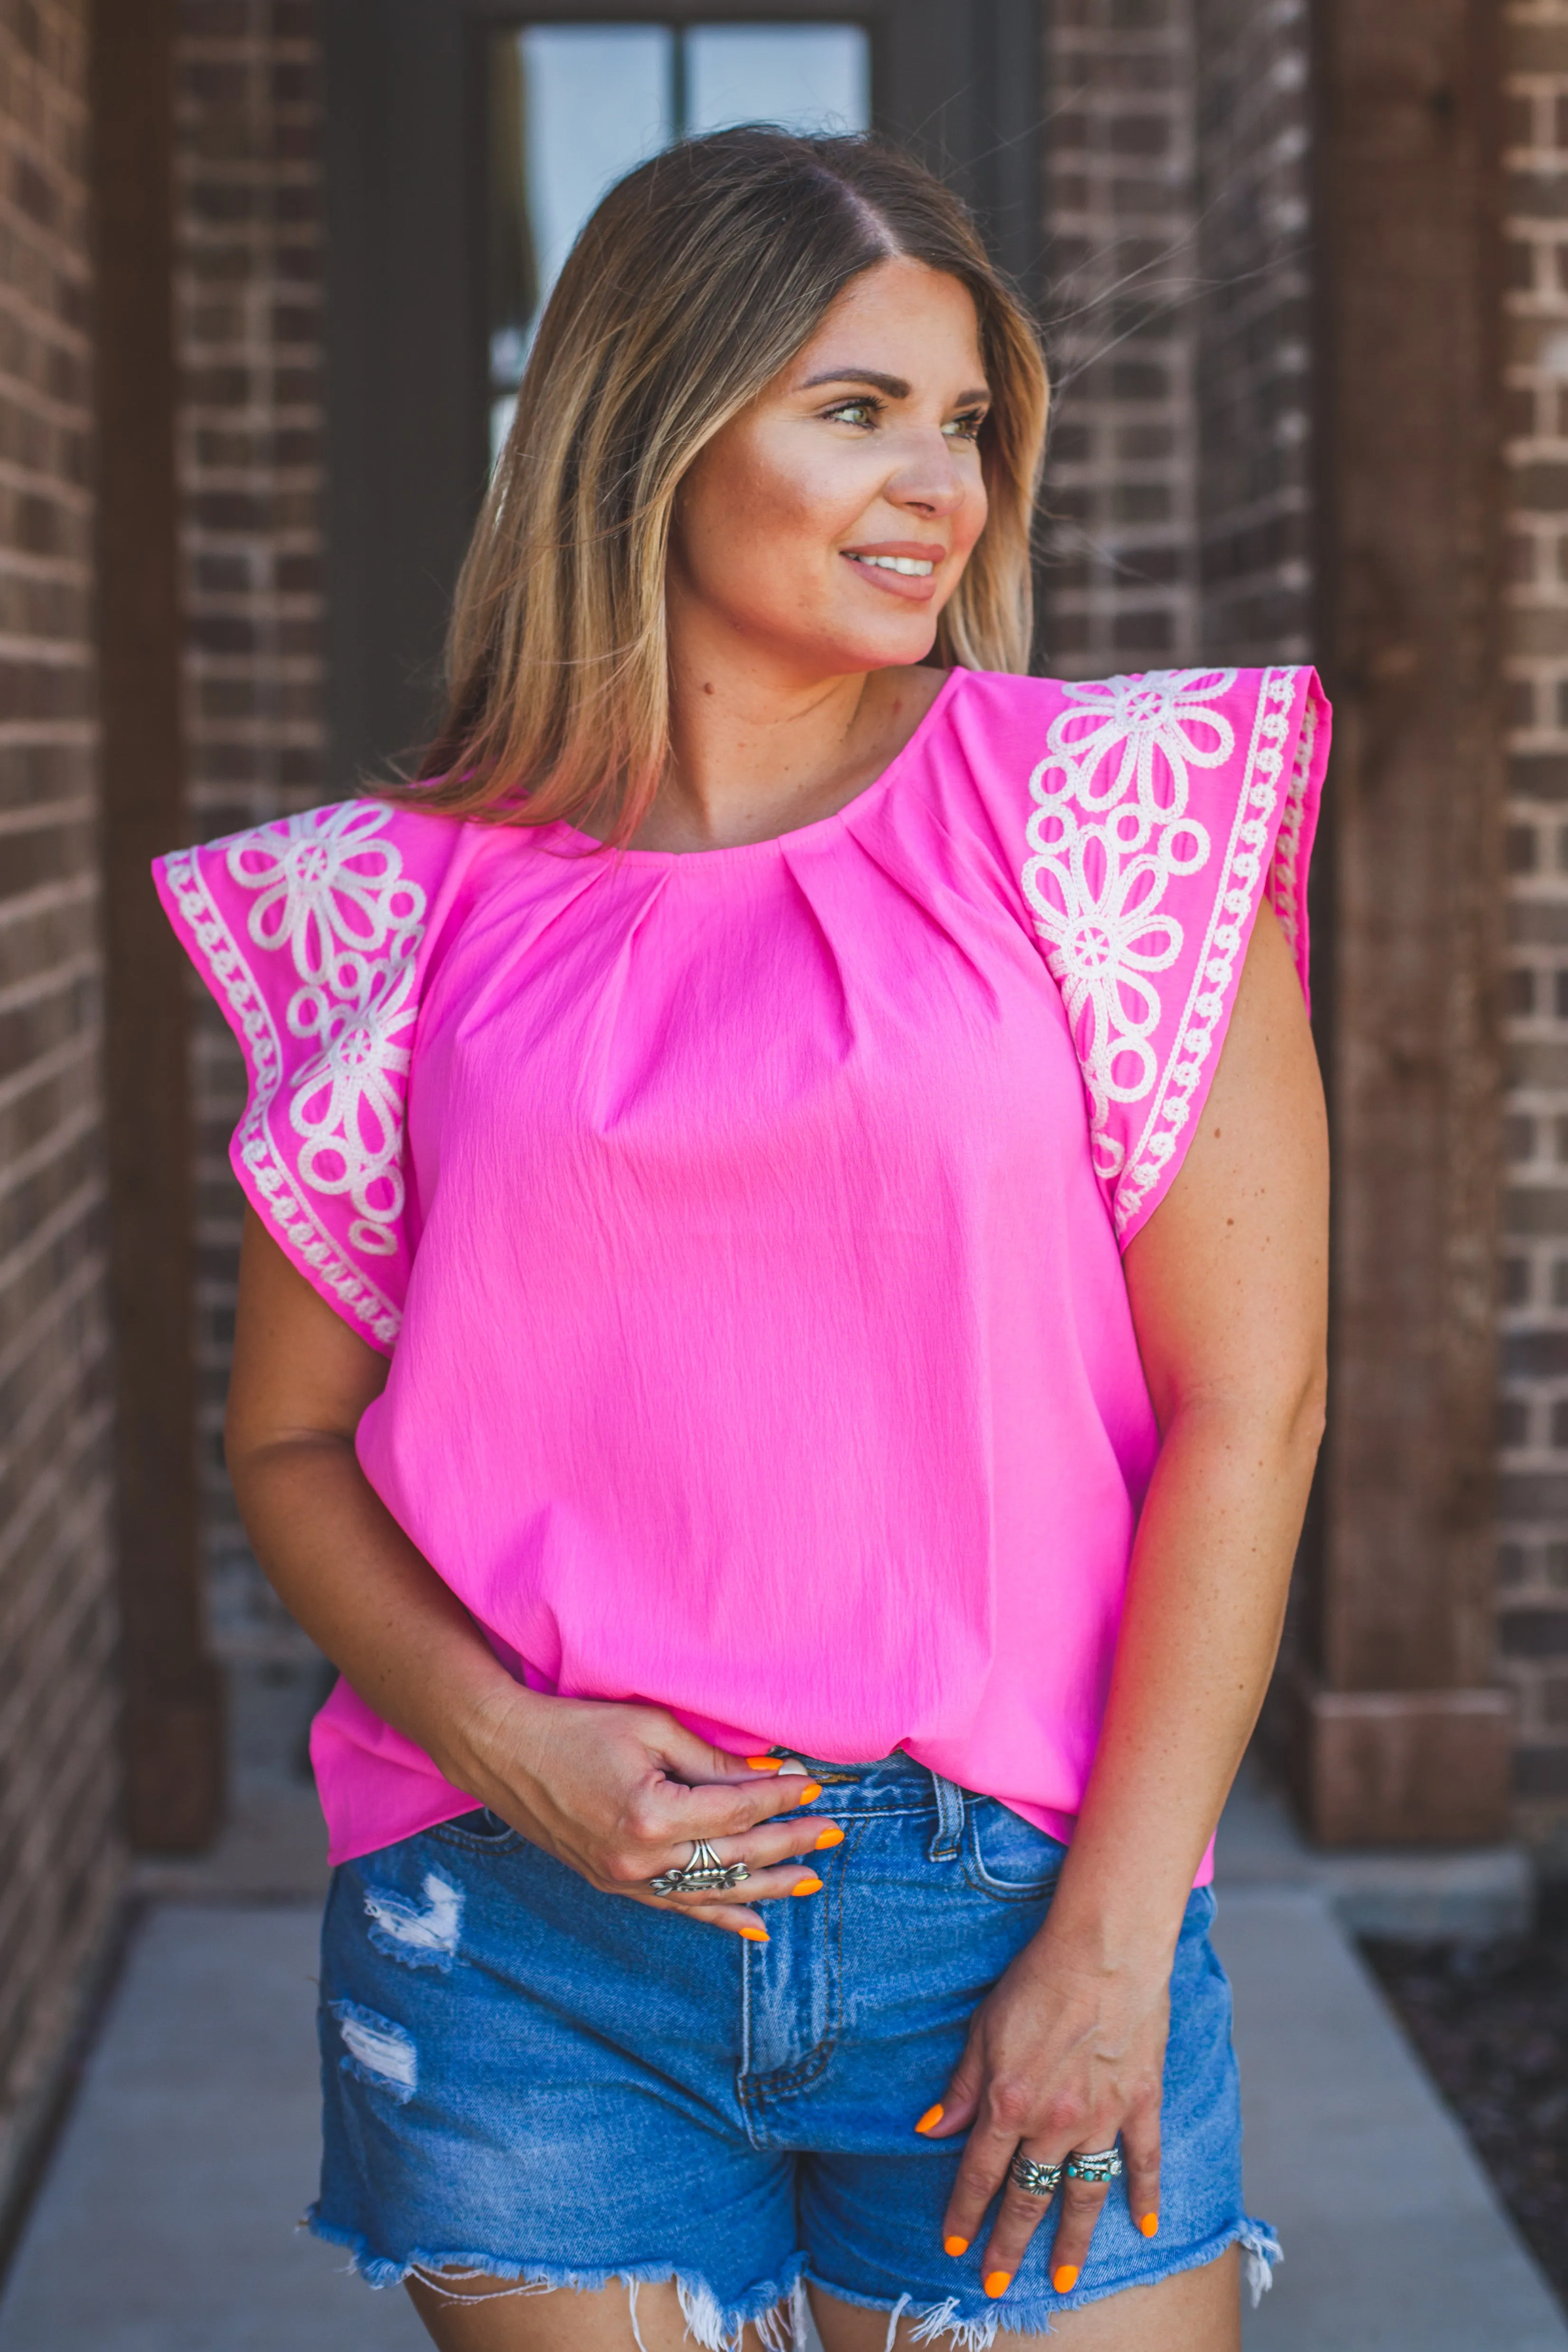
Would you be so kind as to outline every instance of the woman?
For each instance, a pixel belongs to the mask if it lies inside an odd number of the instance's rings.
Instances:
[[[1088,2352],[1210,2352],[1237,2342],[1237,2271],[1279,2251],[1243,2207],[1227,1991],[1209,1946],[1208,1843],[1268,1677],[1321,1423],[1324,1271],[1324,1121],[1302,1001],[1304,868],[1327,735],[1309,673],[1204,671],[1075,687],[1029,678],[1028,536],[1047,396],[1035,341],[952,196],[879,144],[744,130],[700,140],[642,166],[604,201],[552,296],[456,604],[448,718],[420,782],[163,861],[164,902],[246,1047],[253,1089],[234,1155],[249,1202],[227,1448],[247,1528],[282,1599],[343,1673],[312,1740],[335,1865],[321,1970],[327,2156],[314,2224],[378,2284],[401,2281],[448,2352],[802,2342],[807,2300],[827,2352],[1059,2336]]]

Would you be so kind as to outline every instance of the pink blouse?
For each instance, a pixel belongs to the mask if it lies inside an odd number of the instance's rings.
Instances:
[[[845,809],[775,840],[695,854],[601,851],[570,826],[482,826],[357,799],[161,860],[163,906],[242,1045],[251,1084],[232,1160],[247,1198],[290,1260],[391,1368],[357,1434],[364,1474],[516,1675],[541,1692],[664,1704],[699,1734],[741,1754],[774,1745],[847,1764],[896,1749],[1068,1837],[1098,1738],[1136,1518],[1158,1444],[1119,1255],[1170,1186],[1217,1061],[1259,897],[1270,898],[1306,979],[1305,869],[1328,745],[1327,706],[1309,670],[1163,672],[1085,685],[956,671],[890,768]],[[363,1853],[470,1809],[473,1801],[341,1681],[316,1722],[311,1748],[335,1860]]]

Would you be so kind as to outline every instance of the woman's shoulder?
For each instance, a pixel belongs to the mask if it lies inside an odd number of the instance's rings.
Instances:
[[[964,708],[973,717],[987,719],[1002,733],[1020,728],[1056,727],[1059,742],[1080,748],[1095,734],[1103,741],[1107,732],[1156,738],[1191,728],[1193,721],[1214,720],[1211,740],[1226,734],[1242,716],[1262,717],[1292,706],[1312,689],[1321,699],[1321,688],[1310,665],[1287,664],[1259,667],[1213,666],[1117,673],[1093,678],[971,670],[956,672]]]
[[[298,1268],[371,1346],[389,1348],[398,1328],[410,1260],[402,1151],[404,1103],[421,996],[433,964],[459,921],[474,863],[496,831],[384,799],[360,796],[279,817],[156,860],[153,879],[174,930],[232,1030],[245,1061],[249,1096],[230,1153],[246,1196]]]
[[[168,914],[191,945],[253,968],[258,961],[289,967],[297,980],[321,982],[337,953],[409,960],[456,903],[463,882],[499,831],[399,801],[363,795],[288,814],[155,860],[153,877]]]
[[[1306,874],[1329,747],[1330,712],[1314,671],[1298,665],[1144,672],[1085,681],[970,673],[951,705],[964,789],[976,794],[1016,902],[1061,992],[1087,1088],[1094,1162],[1123,1242],[1146,1220],[1173,1178],[1219,1055],[1257,908],[1267,897],[1291,948],[1304,991],[1308,973]]]

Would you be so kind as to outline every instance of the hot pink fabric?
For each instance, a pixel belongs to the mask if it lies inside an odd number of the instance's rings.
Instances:
[[[516,1674],[539,1691],[658,1702],[730,1750],[784,1747],[850,1763],[895,1749],[1068,1837],[1100,1727],[1135,1522],[1158,1443],[1118,1255],[1169,1187],[1216,1063],[1259,897],[1270,897],[1306,976],[1305,868],[1328,744],[1327,709],[1310,671],[1163,673],[1085,685],[957,672],[886,774],[839,814],[773,841],[696,855],[600,852],[572,829],[466,825],[365,800],[315,811],[161,861],[163,902],[245,1049],[252,1091],[232,1156],[248,1199],[299,1268],[392,1366],[357,1437],[367,1477]],[[336,1860],[375,1849],[472,1806],[342,1682],[317,1720],[311,1748]]]

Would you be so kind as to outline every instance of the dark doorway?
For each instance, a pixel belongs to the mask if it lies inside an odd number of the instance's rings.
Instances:
[[[548,159],[526,154],[529,107],[557,123],[573,102],[573,68],[608,66],[621,79],[592,121],[610,177],[670,136],[749,115],[877,127],[909,141],[975,205],[1000,259],[1027,284],[1037,260],[1037,140],[1042,110],[1039,16],[1026,0],[710,0],[640,7],[635,0],[562,0],[529,10],[510,0],[323,0],[328,137],[330,661],[335,788],[378,772],[428,729],[449,596],[540,296],[590,167],[548,179]],[[496,169],[515,141],[515,170]]]

